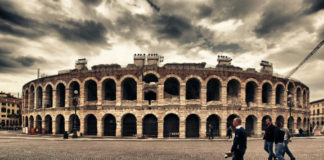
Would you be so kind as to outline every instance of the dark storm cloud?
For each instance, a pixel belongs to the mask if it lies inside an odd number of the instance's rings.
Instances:
[[[102,1],[103,0],[80,0],[86,5],[91,5],[95,6],[99,5]]]
[[[158,17],[155,22],[158,26],[159,28],[157,31],[158,33],[162,35],[162,37],[169,38],[180,38],[185,31],[187,30],[191,30],[192,28],[191,24],[186,19],[174,16],[167,15],[163,15],[159,17]]]
[[[160,9],[156,4],[151,1],[153,0],[146,0],[152,8],[154,8],[158,13],[160,10]]]
[[[52,25],[53,29],[54,29],[58,32],[62,39],[73,42],[85,42],[91,44],[106,44],[106,40],[105,35],[107,31],[105,27],[102,23],[89,20],[81,21],[69,20],[60,24],[56,24]]]
[[[0,19],[1,19],[10,23],[21,26],[31,26],[31,25],[33,22],[33,20],[26,18],[14,12],[16,12],[13,8],[11,4],[4,2],[0,2]]]
[[[211,6],[204,5],[200,5],[196,8],[199,10],[198,17],[201,18],[212,16],[211,15],[213,11],[213,8],[209,7]]]
[[[239,44],[233,43],[225,43],[213,44],[207,41],[206,42],[204,45],[202,45],[203,48],[207,48],[211,49],[216,55],[219,52],[229,52],[236,53],[244,51]],[[205,45],[207,46],[204,46]]]
[[[323,9],[324,9],[324,0],[304,0],[304,2],[305,4],[311,6],[303,12],[306,14],[310,14],[315,13]]]

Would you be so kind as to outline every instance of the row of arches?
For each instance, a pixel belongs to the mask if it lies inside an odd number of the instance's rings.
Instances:
[[[55,134],[63,134],[64,131],[72,132],[72,127],[74,122],[78,131],[83,127],[85,135],[97,135],[100,130],[103,136],[116,136],[118,125],[121,125],[121,136],[137,136],[138,130],[138,126],[142,124],[142,134],[148,137],[157,138],[161,129],[159,129],[159,122],[157,117],[153,114],[148,114],[144,116],[140,123],[134,114],[128,113],[123,116],[119,122],[113,114],[107,114],[100,120],[102,128],[98,130],[98,118],[93,114],[87,114],[84,119],[84,124],[81,125],[79,117],[73,114],[69,116],[68,126],[65,126],[65,117],[60,114],[56,116],[54,120]],[[207,117],[205,126],[201,126],[201,118],[196,114],[189,114],[185,120],[185,137],[201,137],[201,132],[202,127],[205,127],[207,133],[202,133],[207,136],[208,131],[212,130],[214,136],[220,136],[222,120],[218,115],[214,114],[210,115]],[[180,127],[180,119],[178,115],[173,113],[169,113],[163,119],[163,137],[179,137]],[[43,122],[41,115],[37,115],[35,121],[33,116],[25,117],[24,121],[24,125],[33,128],[42,129],[42,123],[45,123],[44,133],[49,134],[53,134],[53,121],[52,116],[46,115]],[[247,132],[250,137],[258,134],[258,119],[255,115],[248,115],[243,121]],[[290,117],[286,122],[289,129],[307,128],[309,124],[309,119],[304,118],[303,120],[299,117],[297,118],[296,125],[293,117]],[[235,114],[231,114],[226,119],[226,128],[232,127],[233,119],[241,116]],[[268,115],[263,116],[261,126],[259,126],[260,130],[265,130],[266,124],[265,120],[268,118],[273,119]],[[280,115],[275,120],[285,120],[284,116]]]
[[[273,103],[284,106],[285,88],[286,88],[283,83],[278,83],[274,86],[268,81],[263,82],[259,90],[259,84],[256,80],[252,79],[249,80],[242,86],[239,79],[235,78],[230,79],[226,85],[227,101],[228,104],[237,103],[241,103],[241,88],[245,87],[245,103],[249,106],[254,104],[252,103],[257,103],[257,96],[261,94],[261,102],[265,104],[271,104],[273,93],[275,97]],[[66,86],[64,82],[59,82],[55,87],[51,84],[46,84],[44,92],[42,86],[38,86],[36,90],[36,107],[34,106],[35,94],[35,90],[34,85],[30,85],[30,88],[25,90],[24,95],[24,103],[25,107],[34,108],[40,108],[44,105],[45,108],[49,108],[54,106],[61,107],[65,107],[72,104],[69,97],[73,97],[73,91],[77,90],[80,95],[80,88],[81,82],[75,79]],[[222,89],[224,85],[220,78],[213,77],[206,82],[206,102],[215,101],[220,101],[222,96]],[[137,79],[133,77],[126,77],[120,82],[121,88],[121,100],[136,100],[138,95],[137,94]],[[163,84],[163,96],[165,99],[170,98],[180,98],[180,78],[174,77],[167,77]],[[186,80],[185,93],[185,97],[187,100],[196,99],[201,99],[201,94],[202,82],[199,78],[193,77]],[[112,101],[116,100],[117,91],[116,88],[119,83],[113,78],[109,78],[102,81],[101,96],[102,101]],[[98,82],[94,79],[89,79],[84,82],[84,101],[89,102],[94,102],[98,101]],[[296,106],[301,107],[306,107],[308,100],[308,93],[306,89],[302,89],[298,86],[295,92],[295,85],[291,82],[289,82],[286,89],[296,97]],[[155,85],[158,81],[158,77],[151,73],[144,76],[143,81],[146,83]],[[144,100],[157,100],[157,90],[149,90],[144,93]],[[54,97],[56,104],[53,104],[54,100]]]

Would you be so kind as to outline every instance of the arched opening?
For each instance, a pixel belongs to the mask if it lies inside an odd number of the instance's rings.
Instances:
[[[219,130],[220,126],[220,117],[216,115],[210,115],[207,119],[207,124],[206,129],[207,129],[206,135],[207,137],[210,131],[213,135],[214,136],[220,136],[220,128]]]
[[[220,100],[221,84],[219,80],[215,78],[213,78],[209,80],[207,84],[207,102],[210,101],[218,101]]]
[[[238,81],[234,79],[233,79],[229,81],[227,85],[227,102],[230,104],[235,104],[240,102],[239,97],[240,93],[239,95],[240,89],[240,85],[239,81]]]
[[[104,121],[104,136],[115,136],[116,134],[116,120],[114,116],[110,114],[109,114],[105,116]]]
[[[173,114],[167,114],[169,115],[165,116],[164,120],[164,124],[163,135],[165,137],[179,137],[179,119],[177,115]]]
[[[147,91],[149,92],[145,92],[144,95],[144,100],[148,100],[148,101],[150,105],[152,100],[156,100],[156,93],[152,91]]]
[[[122,99],[125,100],[136,100],[137,98],[137,85],[136,81],[132,78],[127,78],[122,81]]]
[[[262,87],[262,103],[270,104],[269,103],[271,102],[271,98],[272,88],[270,84],[268,83],[264,83]]]
[[[33,116],[30,116],[29,120],[30,118],[30,128],[34,128],[34,120]]]
[[[42,129],[42,119],[40,115],[37,115],[36,118],[36,128],[39,129],[40,132]]]
[[[301,89],[299,88],[297,88],[297,105],[300,109],[302,107],[302,103],[301,98],[302,98],[301,95]]]
[[[45,89],[45,107],[47,108],[51,108],[53,105],[53,90],[51,85],[47,85],[47,87]]]
[[[38,108],[42,108],[42,96],[43,98],[42,94],[43,95],[42,91],[42,87],[39,86],[37,89],[36,94],[36,107]]]
[[[257,84],[255,82],[251,81],[246,84],[246,89],[245,91],[246,95],[245,99],[247,106],[250,106],[250,103],[254,103],[256,102],[257,88]]]
[[[76,81],[72,81],[74,82],[70,83],[69,88],[69,97],[71,97],[69,100],[70,107],[71,106],[73,106],[73,102],[72,104],[73,98],[74,96],[79,97],[80,97],[80,86],[78,82]],[[76,90],[78,94],[76,96],[74,92],[74,91]]]
[[[186,84],[186,99],[199,99],[200,97],[200,87],[201,89],[200,85],[201,87],[199,80],[195,78],[192,78],[188,80]]]
[[[151,73],[147,74],[146,74],[143,79],[143,80],[145,83],[158,82],[158,80],[157,76]]]
[[[29,104],[30,108],[30,109],[34,109],[34,97],[35,93],[34,89],[35,91],[34,86],[31,86],[30,91],[31,92],[30,95],[30,106]]]
[[[304,130],[307,129],[307,121],[305,117],[303,120],[303,128]]]
[[[264,131],[265,130],[267,126],[266,121],[266,119],[270,119],[272,122],[272,118],[268,115],[264,115],[266,116],[263,116],[262,121],[262,131]]]
[[[157,119],[153,114],[150,114],[146,115],[143,119],[143,134],[144,136],[156,138],[158,133],[158,124]]]
[[[28,127],[28,117],[26,115],[25,120],[25,127]]]
[[[25,97],[24,100],[25,98],[24,104],[24,108],[28,108],[28,107],[29,93],[27,89],[24,96]]]
[[[45,134],[52,134],[52,117],[49,115],[48,114],[45,118]]]
[[[294,118],[293,117],[289,117],[288,120],[287,128],[288,128],[290,132],[293,132],[294,130]]]
[[[76,127],[76,130],[79,131],[80,131],[80,120],[78,116],[74,114],[72,114],[71,116],[70,114],[69,121],[69,133],[72,133],[73,131],[73,127]]]
[[[127,114],[123,116],[122,123],[122,136],[136,136],[137,132],[137,124],[136,117],[132,114]]]
[[[232,115],[228,116],[227,121],[227,128],[232,127],[230,128],[234,129],[233,122],[234,119],[237,118],[241,118],[239,116],[235,114],[230,114]]]
[[[65,107],[65,88],[64,84],[61,83],[57,85],[56,92],[56,103],[58,104],[55,104],[59,107]]]
[[[108,100],[111,101],[116,100],[116,84],[114,80],[112,79],[107,79],[103,81],[103,98],[104,100]]]
[[[288,87],[288,95],[291,94],[292,96],[292,101],[294,104],[295,99],[293,98],[295,97],[294,88],[293,84],[289,82]],[[288,97],[289,98],[287,95],[287,104],[289,107],[288,101],[289,103],[289,101]]]
[[[186,119],[186,137],[199,137],[200,120],[201,119],[197,116],[198,115],[193,114],[189,115]]]
[[[283,85],[277,85],[276,90],[276,104],[284,105],[283,104],[283,103],[284,97],[283,99],[284,93],[284,89]]]
[[[96,117],[92,114],[88,115],[87,114],[85,121],[85,134],[88,135],[97,135],[97,121]]]
[[[246,131],[248,136],[254,136],[256,133],[257,120],[256,116],[252,115],[249,115],[246,119],[246,127],[245,125]]]
[[[300,129],[301,127],[302,120],[299,116],[297,119],[297,129]]]
[[[167,79],[164,84],[164,98],[180,97],[179,96],[180,88],[180,84],[178,80],[176,79],[177,78],[171,77]]]
[[[56,118],[56,134],[63,134],[65,130],[65,123],[64,125],[65,122],[64,117],[62,115],[58,115]]]
[[[88,102],[89,101],[97,101],[97,83],[93,80],[88,80],[87,82],[86,80],[85,87],[85,94]]]
[[[284,117],[280,115],[281,116],[279,116],[276,118],[276,122],[284,122]]]
[[[307,101],[306,96],[306,90],[304,90],[303,93],[303,107],[306,107],[306,99]]]

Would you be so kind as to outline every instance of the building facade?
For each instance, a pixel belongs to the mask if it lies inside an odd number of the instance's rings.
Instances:
[[[76,62],[75,69],[60,71],[57,75],[44,77],[30,81],[23,86],[23,127],[43,129],[45,134],[61,134],[65,131],[71,132],[74,123],[82,135],[112,136],[121,137],[134,136],[155,137],[159,138],[170,137],[177,137],[181,138],[192,137],[205,138],[211,127],[215,136],[225,136],[227,128],[231,126],[234,118],[240,117],[250,136],[260,136],[265,128],[265,119],[269,117],[274,120],[282,119],[289,128],[294,129],[302,127],[307,130],[310,122],[309,111],[309,88],[301,82],[280,77],[272,74],[272,63],[261,61],[262,70],[258,72],[251,68],[244,70],[242,68],[231,65],[231,58],[224,56],[218,56],[218,64],[214,67],[207,68],[205,63],[170,63],[160,66],[161,57],[156,54],[134,54],[134,62],[122,68],[119,64],[97,65],[88,70],[85,59],[80,59]],[[287,91],[293,95],[292,100],[294,102],[291,111],[291,118],[287,102]],[[74,114],[75,105],[78,113]]]
[[[1,112],[0,111],[1,118],[0,116],[1,128],[4,129],[13,129],[21,126],[21,99],[13,97],[12,95],[1,92],[0,94],[0,98]]]
[[[318,129],[322,129],[324,125],[324,99],[319,99],[321,100],[317,100],[310,103],[310,109],[311,117],[310,115],[311,121],[311,126],[312,124],[313,128]]]

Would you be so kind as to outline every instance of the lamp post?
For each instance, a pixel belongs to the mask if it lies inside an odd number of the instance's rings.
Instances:
[[[291,117],[292,108],[294,104],[293,101],[293,97],[292,92],[291,94],[289,90],[288,93],[288,101],[289,113],[288,124],[290,127],[289,126],[289,130],[292,134],[292,126],[290,125],[294,125],[289,123],[291,119],[292,115]]]
[[[78,138],[77,134],[76,121],[77,116],[76,111],[76,110],[78,103],[78,90],[74,90],[73,92],[73,96],[72,103],[74,107],[74,111],[75,111],[74,115],[73,130],[72,128],[73,132],[72,138]]]

